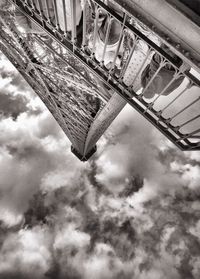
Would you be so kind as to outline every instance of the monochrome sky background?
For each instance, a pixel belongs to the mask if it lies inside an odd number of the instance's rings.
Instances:
[[[39,99],[4,56],[0,54],[0,279],[80,279],[191,279],[200,279],[200,152],[181,152],[136,112],[127,105],[98,143],[98,150],[91,161],[82,164],[70,151],[70,143],[54,119]]]

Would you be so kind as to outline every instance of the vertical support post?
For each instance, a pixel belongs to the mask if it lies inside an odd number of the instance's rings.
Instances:
[[[84,48],[86,44],[86,0],[84,0],[83,3],[83,29],[82,44],[83,49]]]
[[[50,18],[49,5],[48,0],[45,0],[45,5],[47,13],[47,19],[50,24],[51,19]]]
[[[76,36],[77,38],[76,29],[76,0],[70,0],[71,6],[71,21],[72,37],[72,43],[75,44],[76,42]]]
[[[53,0],[53,4],[55,17],[56,23],[56,29],[59,30],[59,24],[58,13],[56,0]]]
[[[67,34],[67,24],[66,9],[66,5],[65,0],[62,0],[63,11],[64,21],[64,36],[68,35]]]

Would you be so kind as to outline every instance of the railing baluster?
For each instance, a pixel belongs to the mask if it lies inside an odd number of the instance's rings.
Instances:
[[[51,19],[50,18],[49,6],[48,1],[49,0],[45,0],[45,5],[47,13],[47,19],[50,24]]]
[[[171,85],[179,76],[176,72],[175,74],[171,80],[164,88],[157,96],[152,103],[154,104],[152,105],[154,105],[156,101],[160,98],[161,94],[162,96],[163,94],[169,87],[170,85],[171,87]]]
[[[200,135],[193,135],[188,138],[192,139],[194,138],[195,139],[200,139]],[[199,141],[199,143],[200,143],[200,142]]]
[[[145,64],[149,58],[152,52],[152,49],[148,49],[148,51],[144,60],[142,64],[143,65],[141,65],[139,70],[134,78],[134,80],[133,80],[131,85],[129,85],[133,88],[134,87],[134,83],[141,72],[142,71]]]
[[[67,23],[66,8],[66,4],[65,0],[62,0],[63,13],[64,21],[64,36],[68,35],[67,34]]]
[[[83,27],[82,42],[82,47],[84,48],[86,45],[86,35],[87,37],[86,30],[87,32],[86,27],[87,27],[86,24],[87,24],[86,19],[86,0],[84,0],[83,3],[84,7],[83,5]]]
[[[200,97],[197,98],[185,107],[171,117],[170,118],[170,122],[179,115],[183,112],[188,108],[192,106],[194,104],[200,100]]]
[[[124,37],[124,28],[127,16],[128,15],[124,14],[123,21],[121,28],[119,39],[117,47],[114,58],[111,68],[110,67],[110,72],[114,71],[113,72],[114,75],[115,71],[115,65],[117,57],[118,56],[122,41]]]
[[[71,6],[71,21],[72,37],[72,42],[73,44],[76,43],[76,36],[77,38],[76,29],[76,1],[72,0],[70,0]]]
[[[105,56],[107,46],[108,42],[108,40],[110,33],[111,25],[114,20],[114,19],[109,16],[109,20],[107,28],[106,35],[105,39],[103,52],[101,62],[103,64]]]
[[[95,53],[96,47],[96,42],[98,30],[98,25],[99,17],[101,9],[99,9],[98,10],[97,5],[95,5],[95,15],[96,13],[95,20],[94,32],[93,41],[92,54],[94,57]]]
[[[30,0],[32,8],[32,9],[36,9],[35,8],[34,0]]]
[[[59,30],[60,26],[59,27],[59,22],[58,13],[56,0],[53,0],[53,6],[55,18],[56,24],[56,29]]]
[[[200,118],[200,114],[190,119],[182,124],[179,125],[179,130],[186,125],[190,123],[199,118]]]
[[[119,78],[120,79],[122,79],[127,69],[129,64],[134,52],[138,41],[138,37],[136,35],[135,38],[130,54],[129,52],[129,56],[126,62],[125,63],[125,64],[122,68]]]
[[[186,87],[186,88],[183,89],[174,99],[161,110],[162,113],[169,107],[179,98],[183,95],[186,91],[187,90],[191,87],[191,85],[190,81],[189,81]]]
[[[200,128],[197,129],[193,131],[194,132],[189,133],[184,136],[180,137],[177,141],[178,142],[182,140],[188,139],[189,138],[198,133],[200,133]]]
[[[143,96],[145,97],[145,94],[146,90],[152,82],[162,68],[165,66],[166,62],[164,60],[162,61],[161,62],[159,67],[149,81],[146,86],[143,90],[141,94],[140,93],[140,97],[144,97]]]
[[[37,0],[37,4],[39,4],[37,6],[39,7],[37,8],[41,17],[43,16],[43,10],[41,0]]]

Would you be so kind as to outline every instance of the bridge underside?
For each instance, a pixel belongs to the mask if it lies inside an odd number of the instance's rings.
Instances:
[[[182,150],[200,150],[200,126],[199,122],[200,94],[199,65],[200,50],[192,36],[190,46],[178,28],[169,30],[166,22],[158,22],[156,27],[155,19],[152,8],[155,4],[163,6],[165,1],[155,0],[149,5],[144,1],[133,1],[130,9],[130,1],[123,1],[123,5],[118,1],[111,1],[107,5],[101,0],[82,1],[82,6],[78,7],[79,1],[58,0],[52,1],[35,1],[9,0],[10,6],[1,8],[0,33],[0,49],[19,71],[42,100],[55,118],[72,143],[72,151],[79,159],[86,161],[96,150],[96,143],[101,136],[127,103],[139,112],[165,135],[169,139]],[[118,39],[114,46],[111,58],[108,54],[110,49],[109,40],[111,34],[110,30],[115,23],[118,27]],[[160,61],[153,75],[145,82],[144,72],[156,57]],[[177,17],[180,22],[186,20],[188,30],[193,28],[194,34],[199,29],[186,17],[177,10]],[[100,25],[102,16],[104,21],[107,20],[107,29],[104,43],[99,42]],[[158,91],[157,81],[167,69],[171,71],[167,79]],[[141,59],[139,66],[135,67],[139,55]],[[174,7],[168,4],[167,8],[174,12]],[[173,39],[175,35],[178,41],[175,46]],[[79,12],[80,18],[76,20]],[[27,21],[25,26],[24,17]],[[147,16],[152,23],[147,20]]]

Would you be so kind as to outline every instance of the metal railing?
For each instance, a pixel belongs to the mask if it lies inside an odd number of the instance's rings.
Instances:
[[[125,11],[122,7],[111,1],[107,4],[100,0],[84,0],[80,7],[80,1],[68,0],[53,0],[49,1],[33,0],[8,0],[23,14],[27,17],[29,21],[39,26],[40,32],[33,26],[32,33],[36,32],[47,34],[65,48],[90,70],[104,84],[104,88],[111,94],[115,91],[155,126],[166,136],[182,150],[200,150],[200,76],[184,61],[177,56],[173,54],[173,50],[168,48],[159,37],[140,22],[133,16]],[[112,39],[113,29],[116,33],[117,40],[113,43]]]

